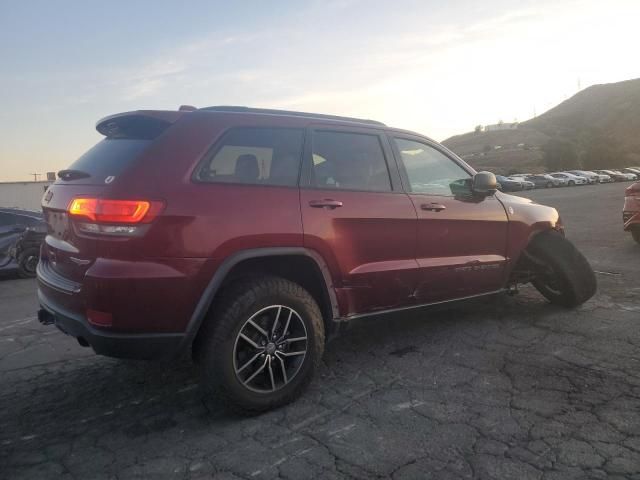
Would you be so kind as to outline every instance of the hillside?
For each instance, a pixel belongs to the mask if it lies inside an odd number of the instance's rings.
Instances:
[[[442,142],[476,168],[489,169],[502,173],[521,171],[544,171],[542,147],[552,138],[571,142],[580,158],[586,159],[595,142],[606,143],[616,154],[603,155],[600,168],[615,167],[615,163],[640,164],[640,78],[616,83],[590,86],[541,115],[522,123],[514,130],[483,132],[472,132],[452,137]]]

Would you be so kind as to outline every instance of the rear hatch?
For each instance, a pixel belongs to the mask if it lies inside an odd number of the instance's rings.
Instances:
[[[69,280],[81,282],[86,272],[94,262],[98,252],[97,247],[98,239],[94,236],[79,232],[77,221],[71,218],[68,212],[71,202],[76,198],[108,198],[110,190],[153,142],[163,132],[180,116],[180,112],[146,112],[140,111],[115,115],[99,121],[96,127],[105,137],[66,169],[58,172],[58,179],[44,194],[42,204],[47,230],[43,253],[43,267],[52,270],[57,274]]]

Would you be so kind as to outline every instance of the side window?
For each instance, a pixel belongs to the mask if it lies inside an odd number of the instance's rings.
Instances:
[[[380,141],[377,135],[328,131],[315,131],[313,137],[313,173],[314,185],[321,188],[328,188],[369,191],[391,191],[391,185],[389,173]]]
[[[304,133],[302,129],[268,128],[243,128],[231,129],[223,138],[213,154],[207,157],[196,174],[196,179],[202,181],[209,182],[293,186],[297,184],[299,172]]]
[[[471,178],[470,174],[448,157],[434,148],[424,143],[400,138],[394,138],[408,177],[410,191],[414,193],[422,193],[447,196],[455,196],[454,190],[458,191],[468,183]]]

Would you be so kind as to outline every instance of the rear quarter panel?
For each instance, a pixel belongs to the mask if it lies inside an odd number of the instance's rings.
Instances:
[[[228,129],[238,126],[252,126],[305,128],[290,120],[249,118],[245,115],[217,115],[205,112],[194,112],[184,116],[146,151],[143,157],[121,182],[115,182],[111,194],[116,197],[131,197],[130,192],[136,192],[136,196],[165,201],[166,207],[143,240],[145,255],[157,257],[181,257],[221,259],[241,249],[277,246],[302,246],[302,228],[299,201],[299,189],[294,187],[192,182],[192,174],[201,159]]]
[[[137,162],[111,183],[91,190],[69,189],[69,195],[61,195],[64,189],[56,186],[54,197],[63,211],[73,195],[82,194],[100,195],[110,198],[160,200],[166,207],[142,238],[110,238],[90,239],[96,251],[96,260],[91,264],[83,278],[83,297],[72,309],[82,313],[86,307],[114,313],[114,330],[170,332],[183,331],[209,281],[223,260],[239,250],[274,246],[302,246],[302,227],[298,187],[196,183],[191,180],[192,173],[201,159],[228,128],[247,125],[260,126],[261,120],[238,115],[222,115],[195,112],[184,115],[145,150]],[[303,127],[291,122],[271,118],[264,126]]]

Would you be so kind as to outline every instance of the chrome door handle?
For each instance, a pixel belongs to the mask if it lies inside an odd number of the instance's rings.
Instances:
[[[309,201],[309,206],[316,208],[321,208],[334,209],[343,206],[343,202],[331,199],[324,199],[322,200],[313,200]]]
[[[421,209],[423,210],[439,212],[446,209],[446,206],[442,204],[434,203],[424,203],[426,204],[421,204]]]

